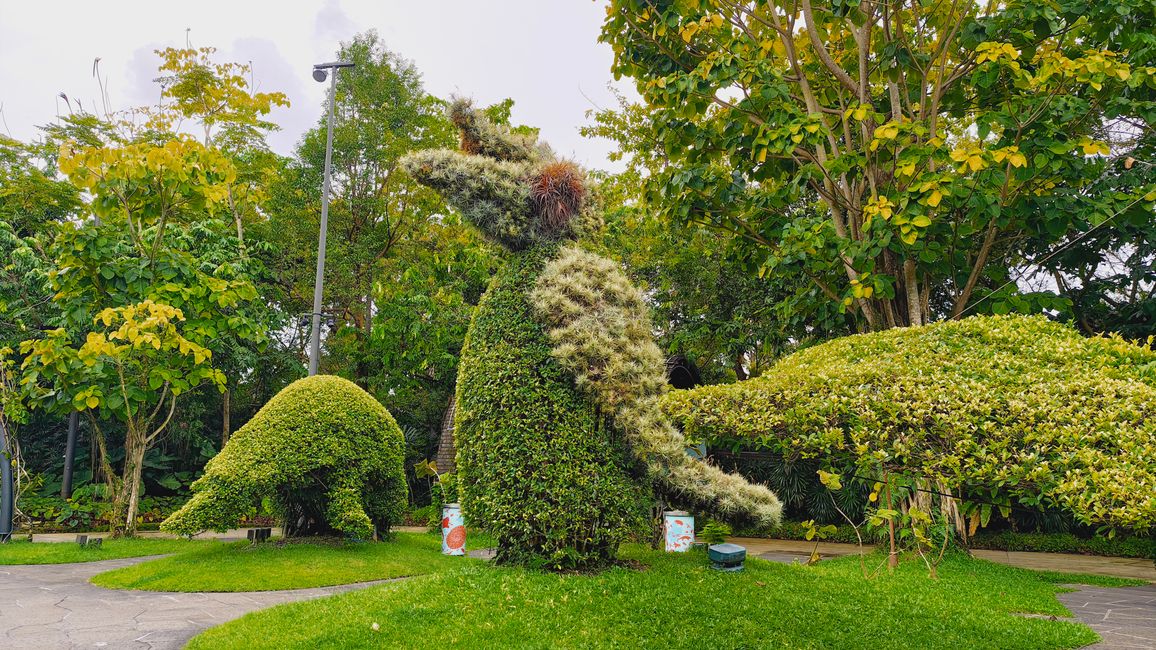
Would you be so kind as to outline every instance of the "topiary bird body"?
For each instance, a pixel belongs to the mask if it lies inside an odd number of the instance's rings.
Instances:
[[[664,360],[653,338],[648,311],[639,291],[613,262],[585,249],[575,241],[600,225],[600,215],[590,207],[582,171],[572,163],[556,159],[548,148],[492,124],[461,99],[451,106],[450,117],[462,132],[462,151],[417,151],[402,160],[409,174],[435,190],[486,236],[514,253],[508,266],[496,275],[476,311],[460,359],[455,430],[463,511],[472,523],[490,529],[499,539],[499,561],[565,568],[612,561],[620,541],[640,530],[656,489],[668,500],[729,520],[767,524],[779,521],[782,506],[772,492],[686,455],[684,439],[657,408],[657,399],[666,389]]]

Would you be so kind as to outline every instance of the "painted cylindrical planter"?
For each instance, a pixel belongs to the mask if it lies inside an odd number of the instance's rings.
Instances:
[[[441,526],[442,538],[442,554],[457,556],[466,555],[466,530],[459,503],[450,503],[443,505]]]
[[[663,531],[665,543],[665,551],[670,552],[685,552],[690,550],[694,542],[694,517],[683,511],[665,511],[664,516]]]

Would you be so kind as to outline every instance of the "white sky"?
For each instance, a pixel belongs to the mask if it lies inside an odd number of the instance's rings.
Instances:
[[[253,63],[258,90],[285,92],[293,105],[270,116],[284,129],[269,138],[274,150],[288,154],[301,134],[318,120],[327,85],[314,82],[310,76],[312,63],[332,60],[338,43],[361,31],[377,28],[386,47],[414,61],[424,78],[426,91],[443,98],[451,94],[470,96],[483,106],[511,96],[515,101],[513,122],[537,126],[556,151],[590,167],[614,168],[606,159],[612,143],[583,139],[578,132],[588,108],[613,106],[610,48],[596,41],[605,12],[602,0],[443,0],[436,2],[393,0],[179,0],[0,0],[0,132],[25,141],[65,107],[58,95],[62,92],[91,108],[101,95],[91,72],[97,56],[115,109],[156,102],[156,48],[185,45],[187,28],[193,46],[216,46],[219,59]],[[633,98],[632,85],[625,81],[615,85]]]

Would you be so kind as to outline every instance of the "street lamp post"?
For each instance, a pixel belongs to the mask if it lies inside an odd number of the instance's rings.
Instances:
[[[353,67],[354,63],[342,62],[330,62],[315,65],[312,75],[317,82],[324,82],[328,76],[330,81],[328,118],[321,217],[318,252],[312,312],[309,366],[308,376],[317,375],[320,352],[320,335],[323,283],[326,251],[327,224],[331,178],[331,166],[334,112],[337,72],[341,68]]]
[[[0,417],[0,543],[8,542],[12,534],[15,496],[15,485],[13,473],[12,453],[8,434],[3,419]]]

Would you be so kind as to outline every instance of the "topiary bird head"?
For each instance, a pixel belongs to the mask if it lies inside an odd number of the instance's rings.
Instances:
[[[574,162],[557,159],[551,150],[531,136],[512,132],[507,128],[493,123],[467,99],[456,99],[449,105],[448,116],[461,133],[460,151],[432,150],[414,152],[403,158],[402,165],[414,179],[438,192],[486,237],[512,251],[524,250],[540,244],[575,238],[590,228],[594,215],[587,208],[587,191],[584,173]]]

